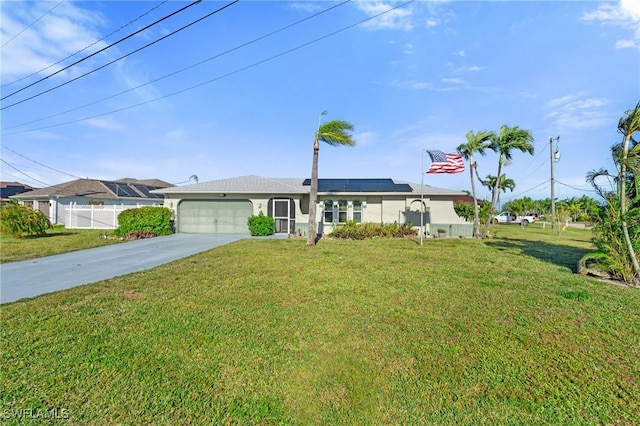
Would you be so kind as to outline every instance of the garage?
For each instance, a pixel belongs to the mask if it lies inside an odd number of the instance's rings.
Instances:
[[[247,220],[253,213],[253,208],[252,203],[248,200],[184,200],[178,205],[177,226],[178,232],[191,233],[236,233],[249,234]]]

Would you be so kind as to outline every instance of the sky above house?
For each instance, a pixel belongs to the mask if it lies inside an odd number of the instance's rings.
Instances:
[[[598,198],[584,178],[589,171],[603,168],[615,172],[609,148],[623,139],[617,129],[618,120],[640,100],[640,1],[415,1],[407,3],[384,1],[204,1],[196,3],[177,1],[41,1],[1,1],[1,179],[42,187],[84,177],[114,180],[119,178],[158,179],[177,184],[200,182],[252,174],[268,177],[310,177],[314,133],[320,120],[342,119],[354,123],[354,148],[320,146],[319,169],[320,178],[391,178],[456,190],[471,190],[468,163],[464,174],[423,174],[431,164],[425,149],[453,153],[469,131],[498,130],[501,125],[518,126],[534,134],[535,154],[515,153],[503,172],[516,183],[515,191],[502,194],[502,201],[528,196],[534,199],[550,198],[551,180],[550,138],[562,157],[554,165],[556,198],[588,196]],[[497,172],[497,154],[476,157],[481,178]],[[478,185],[478,198],[489,198],[489,190]]]

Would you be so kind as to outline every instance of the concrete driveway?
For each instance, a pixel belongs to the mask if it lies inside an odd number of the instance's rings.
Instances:
[[[251,237],[247,235],[237,234],[179,234],[140,240],[18,262],[0,264],[0,303],[6,303],[95,282],[147,269],[242,239]]]

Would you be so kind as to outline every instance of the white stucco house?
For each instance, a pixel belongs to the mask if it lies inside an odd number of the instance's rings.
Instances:
[[[164,196],[164,206],[174,211],[177,232],[194,233],[248,233],[247,218],[260,212],[275,218],[276,232],[298,235],[307,235],[309,216],[310,180],[299,178],[271,178],[250,175],[182,186],[169,187],[150,191]],[[411,223],[416,227],[420,226],[421,200],[423,204],[423,219],[425,235],[434,235],[439,228],[444,228],[450,236],[472,236],[472,225],[456,215],[453,206],[454,197],[466,194],[456,191],[389,179],[319,179],[317,215],[318,230],[321,235],[348,221],[379,223]]]
[[[118,226],[117,215],[125,209],[149,205],[163,206],[163,195],[150,192],[154,190],[172,185],[159,179],[140,180],[129,178],[124,178],[114,181],[91,179],[79,179],[11,196],[10,198],[41,211],[47,216],[52,224],[59,224],[71,229],[114,229]]]

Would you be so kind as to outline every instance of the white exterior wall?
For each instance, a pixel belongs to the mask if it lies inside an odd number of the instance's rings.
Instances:
[[[416,212],[420,210],[420,196],[412,196],[391,194],[377,195],[366,195],[359,193],[349,194],[320,194],[316,208],[316,217],[317,229],[324,233],[331,232],[337,221],[337,209],[334,210],[334,224],[323,223],[324,217],[324,201],[329,199],[336,203],[340,200],[346,200],[351,203],[355,200],[363,201],[362,218],[362,223],[406,223],[407,211]],[[215,193],[169,193],[165,195],[164,206],[172,210],[177,222],[177,207],[182,200],[250,200],[253,205],[253,214],[268,213],[268,201],[272,198],[290,198],[294,199],[296,229],[301,229],[305,234],[308,224],[308,216],[306,202],[308,195],[304,194],[234,194],[226,193],[224,198]],[[429,223],[462,224],[467,223],[454,212],[452,199],[446,196],[425,196],[423,200],[425,205],[425,224]],[[411,215],[415,226],[419,226],[418,214]],[[349,205],[349,217],[351,219],[352,205]]]
[[[464,224],[469,223],[457,215],[453,207],[453,201],[450,199],[441,198],[431,198],[426,204],[430,212],[431,223],[454,224]]]

